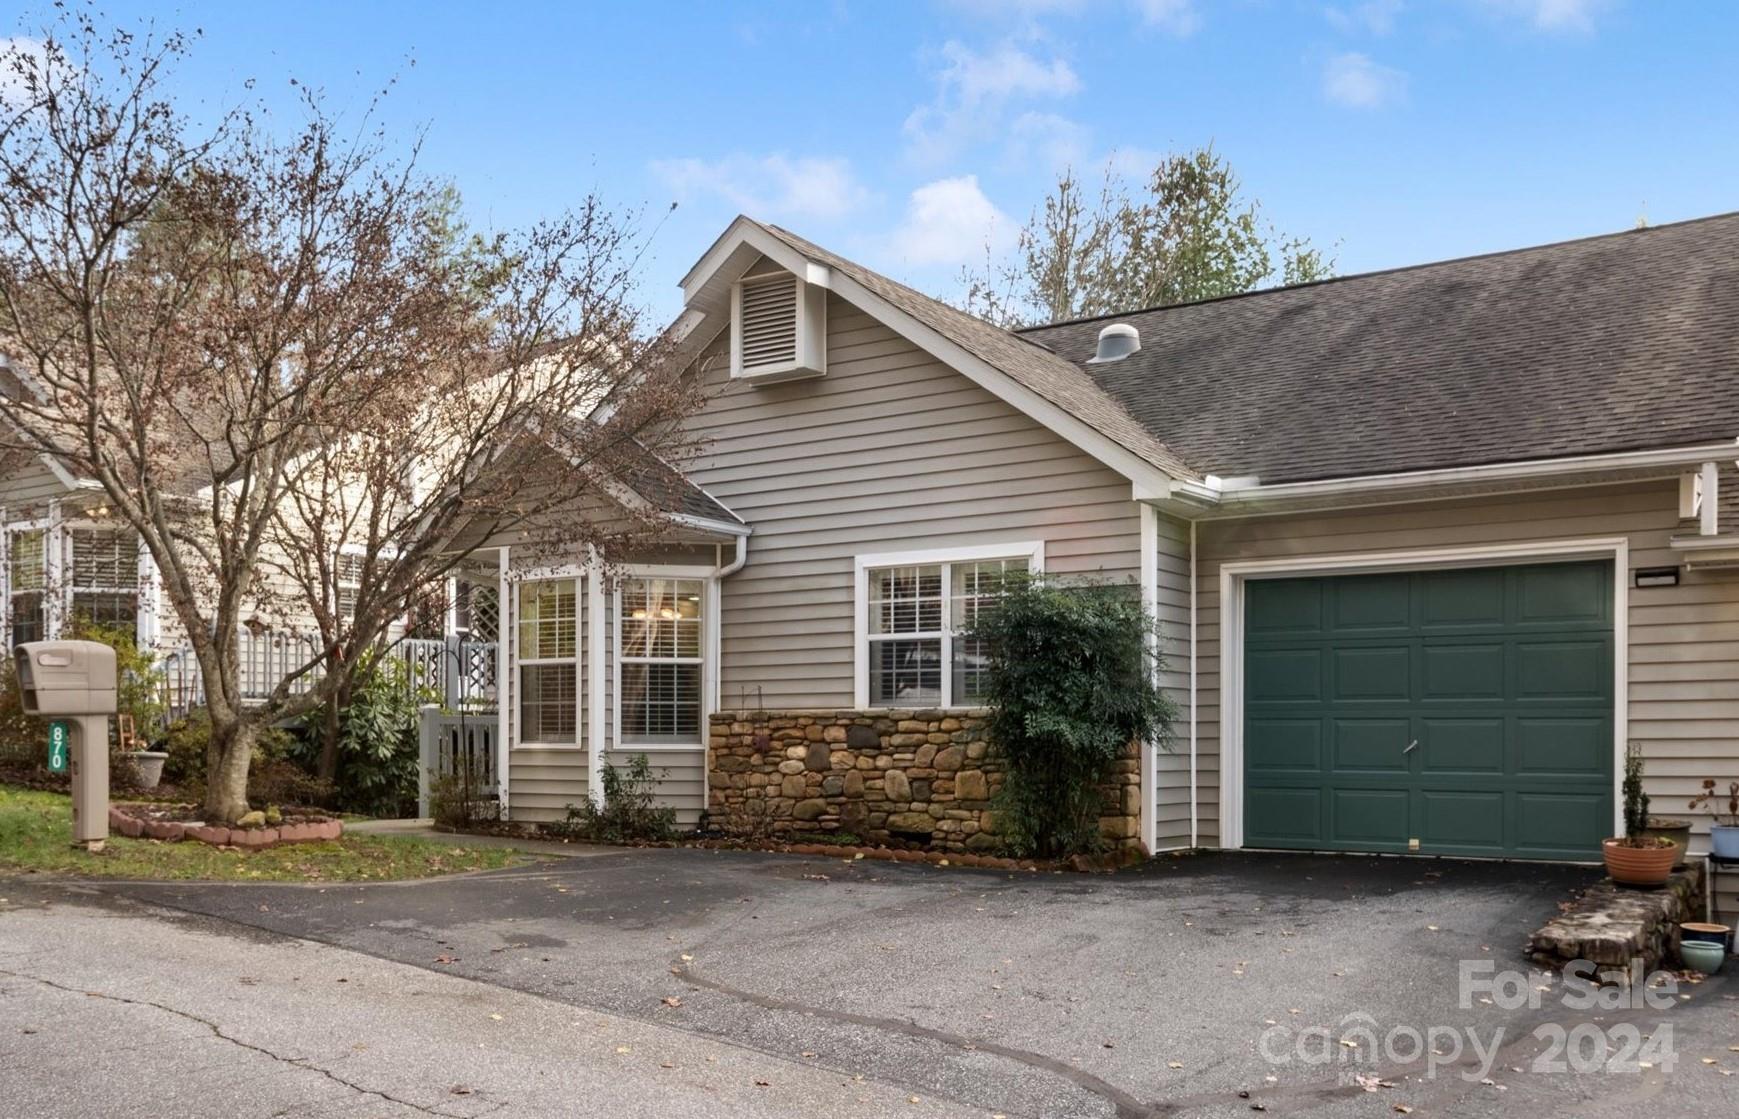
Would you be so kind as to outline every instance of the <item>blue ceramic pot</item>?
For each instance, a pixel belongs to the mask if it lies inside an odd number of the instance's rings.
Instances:
[[[1729,945],[1732,930],[1728,926],[1717,924],[1697,922],[1687,922],[1680,925],[1680,933],[1681,943],[1698,942],[1717,944],[1725,948]]]
[[[1720,944],[1698,941],[1685,941],[1681,943],[1679,952],[1681,959],[1688,968],[1710,975],[1719,971],[1726,958],[1726,948]]]

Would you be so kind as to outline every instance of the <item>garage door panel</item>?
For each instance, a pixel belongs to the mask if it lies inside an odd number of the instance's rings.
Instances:
[[[1587,859],[1591,857],[1588,837],[1608,834],[1612,821],[1609,794],[1604,791],[1538,791],[1518,793],[1515,797],[1513,853],[1523,857]]]
[[[1315,774],[1322,769],[1324,762],[1322,747],[1322,720],[1317,718],[1301,719],[1251,719],[1246,724],[1246,764],[1252,771],[1280,773],[1294,772]]]
[[[1380,700],[1406,702],[1411,694],[1411,648],[1405,644],[1368,647],[1338,647],[1331,650],[1334,675],[1332,700],[1339,703]]]
[[[1424,645],[1421,650],[1422,674],[1419,697],[1422,701],[1480,699],[1502,699],[1505,693],[1505,648],[1503,642],[1481,642],[1472,644]]]
[[[1319,580],[1263,580],[1250,583],[1246,590],[1247,633],[1269,635],[1291,634],[1316,634],[1322,630],[1322,602],[1323,586]]]
[[[1246,691],[1251,705],[1321,700],[1323,694],[1323,667],[1327,654],[1321,648],[1287,649],[1250,649],[1246,659]]]
[[[1328,597],[1332,629],[1341,634],[1366,633],[1377,631],[1404,632],[1410,628],[1412,609],[1412,580],[1405,574],[1369,576],[1353,591],[1346,591],[1343,584],[1334,584]]]
[[[1505,849],[1506,797],[1502,791],[1471,789],[1444,790],[1426,789],[1420,792],[1420,847],[1441,850],[1453,849],[1460,854],[1499,854]]]
[[[1428,717],[1420,720],[1420,764],[1423,774],[1466,774],[1502,775],[1505,769],[1506,749],[1506,720],[1500,716],[1487,717]]]
[[[1513,646],[1517,698],[1525,700],[1604,700],[1611,695],[1612,677],[1610,642],[1603,640],[1563,640],[1551,641],[1520,641]]]
[[[1608,567],[1604,565],[1582,564],[1517,569],[1515,581],[1517,598],[1515,620],[1520,624],[1565,623],[1598,624],[1610,622],[1611,593]]]
[[[1246,841],[1249,845],[1406,852],[1412,839],[1424,853],[1587,859],[1611,826],[1613,748],[1611,564],[1577,563],[1288,580],[1257,595],[1257,582],[1246,585],[1245,734]]]
[[[1330,805],[1330,843],[1335,847],[1382,850],[1406,850],[1410,834],[1410,796],[1408,791],[1397,789],[1355,788],[1340,787],[1333,790]]]
[[[1409,768],[1409,758],[1404,749],[1411,739],[1411,719],[1404,717],[1376,719],[1336,718],[1329,721],[1332,731],[1332,769],[1337,776],[1354,771],[1406,774]]]
[[[1469,629],[1491,629],[1503,626],[1506,616],[1506,580],[1502,569],[1467,569],[1435,573],[1432,579],[1417,581],[1419,602],[1419,627],[1427,633],[1463,631]]]
[[[1319,845],[1323,832],[1323,793],[1319,787],[1266,787],[1249,789],[1246,805],[1246,836],[1251,845],[1270,846]]]
[[[1515,737],[1516,773],[1527,776],[1606,777],[1612,759],[1614,738],[1610,719],[1603,714],[1580,717],[1519,717],[1516,722]]]

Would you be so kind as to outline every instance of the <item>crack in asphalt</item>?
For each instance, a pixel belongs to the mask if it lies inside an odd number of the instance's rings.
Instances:
[[[262,1055],[278,1063],[319,1074],[329,1080],[359,1094],[372,1097],[441,1119],[478,1119],[501,1109],[507,1105],[507,1101],[496,1101],[483,1111],[471,1113],[452,1112],[424,1106],[381,1090],[367,1087],[344,1078],[307,1058],[285,1056],[263,1047],[228,1034],[216,1023],[202,1016],[162,1003],[76,987],[38,976],[0,968],[0,975],[32,982],[52,989],[129,1005],[146,1007],[184,1019],[206,1028],[215,1037],[236,1046]]]
[[[1100,1077],[1061,1060],[1028,1050],[919,1025],[913,1021],[852,1013],[742,990],[699,974],[679,961],[671,969],[672,973],[696,986],[767,1009],[795,1012],[997,1056],[1058,1076],[1112,1104],[1119,1119],[1141,1119],[1156,1114],[1157,1109]]]

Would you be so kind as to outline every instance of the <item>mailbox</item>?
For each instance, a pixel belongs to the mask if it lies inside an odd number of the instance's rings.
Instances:
[[[117,711],[117,664],[114,650],[105,644],[91,641],[67,640],[22,643],[14,653],[24,712],[39,715],[110,715]]]
[[[117,712],[117,662],[113,648],[97,642],[70,640],[22,643],[13,650],[24,711],[37,715],[63,717],[72,729],[71,770],[74,844],[100,851],[108,835],[109,717]]]

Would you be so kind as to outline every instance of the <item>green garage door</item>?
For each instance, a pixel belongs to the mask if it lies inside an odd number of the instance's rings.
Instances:
[[[1251,581],[1246,584],[1244,698],[1245,844],[1260,847],[1582,859],[1595,858],[1613,820],[1613,572],[1611,563],[1578,563]]]

